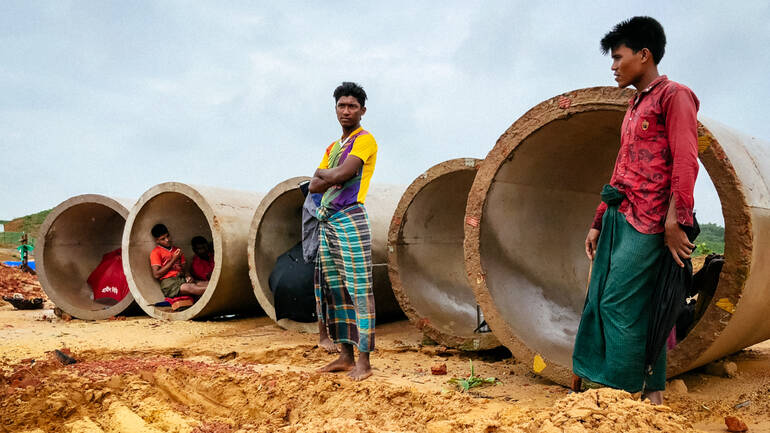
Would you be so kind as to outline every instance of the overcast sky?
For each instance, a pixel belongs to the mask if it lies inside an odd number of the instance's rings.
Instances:
[[[614,85],[609,58],[599,52],[599,39],[618,21],[639,14],[653,15],[665,26],[669,43],[659,71],[691,87],[701,100],[701,114],[764,140],[770,140],[767,105],[770,101],[770,7],[766,1],[631,2],[515,1],[487,2],[379,2],[360,6],[353,2],[34,1],[1,1],[0,7],[0,219],[8,219],[52,207],[75,194],[96,193],[135,199],[153,185],[171,180],[264,192],[288,177],[311,174],[326,146],[340,135],[330,92],[344,79],[362,83],[370,97],[363,125],[375,135],[380,147],[374,182],[407,184],[433,164],[455,157],[483,157],[512,122],[540,101],[570,90],[597,85]],[[695,205],[702,221],[721,221],[718,199],[699,182]]]

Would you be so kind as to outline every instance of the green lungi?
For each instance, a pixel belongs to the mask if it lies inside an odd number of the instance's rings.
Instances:
[[[651,304],[661,257],[666,251],[663,242],[663,234],[642,234],[627,222],[625,216],[617,209],[624,196],[616,189],[606,184],[602,192],[602,200],[609,206],[602,220],[602,229],[598,240],[586,302],[577,334],[573,354],[573,372],[578,376],[603,385],[631,392],[664,390],[666,377],[666,350],[662,351],[653,368],[654,374],[647,377],[644,366],[648,323],[650,318]]]
[[[371,237],[368,216],[362,204],[356,204],[338,211],[325,220],[319,211],[319,246],[317,255],[314,282],[318,317],[327,327],[329,335],[334,342],[356,345],[360,352],[370,352],[374,351],[375,306],[372,285]]]

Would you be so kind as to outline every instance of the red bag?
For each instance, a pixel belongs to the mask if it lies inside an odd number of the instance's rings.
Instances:
[[[127,281],[123,269],[122,263],[121,248],[115,250],[104,255],[101,262],[90,275],[87,280],[93,291],[94,295],[94,299],[107,298],[111,298],[117,301],[121,301],[129,291]]]

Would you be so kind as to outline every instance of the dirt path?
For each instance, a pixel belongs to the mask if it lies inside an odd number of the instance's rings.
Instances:
[[[14,248],[4,247],[0,247],[0,262],[7,261],[15,261],[19,260],[18,251]]]
[[[770,344],[756,346],[733,357],[739,366],[740,376],[730,380],[692,372],[683,377],[691,392],[683,395],[667,394],[668,411],[654,408],[608,390],[595,394],[568,395],[568,391],[530,373],[503,349],[477,354],[469,354],[421,344],[422,336],[405,321],[378,326],[378,349],[373,356],[374,377],[362,383],[351,382],[344,374],[316,374],[315,370],[333,358],[315,347],[315,336],[284,331],[265,317],[216,322],[167,322],[144,317],[102,322],[64,321],[52,315],[51,310],[15,311],[5,304],[0,309],[0,325],[3,337],[0,362],[4,378],[0,382],[0,411],[4,414],[0,431],[17,432],[270,432],[438,432],[685,431],[724,431],[723,416],[736,414],[749,424],[752,431],[769,431]],[[501,383],[461,393],[446,381],[451,377],[467,376],[472,360],[478,376],[498,378]],[[78,362],[64,367],[50,351],[66,348]],[[447,376],[432,376],[430,366],[446,363]],[[751,402],[738,410],[733,406],[746,400]]]

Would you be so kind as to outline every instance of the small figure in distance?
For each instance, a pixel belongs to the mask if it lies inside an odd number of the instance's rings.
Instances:
[[[157,224],[150,230],[157,246],[150,252],[150,262],[153,275],[160,283],[161,290],[166,298],[174,298],[182,295],[201,296],[205,291],[209,282],[195,282],[192,277],[187,276],[184,268],[186,261],[181,249],[173,246],[171,236],[166,226],[162,224]]]

